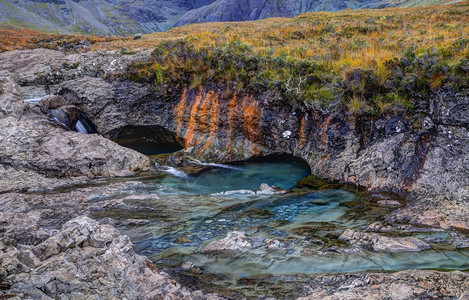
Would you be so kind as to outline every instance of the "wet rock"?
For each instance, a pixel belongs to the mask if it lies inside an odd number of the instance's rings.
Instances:
[[[66,129],[70,131],[74,131],[77,123],[80,117],[80,112],[78,108],[76,106],[72,105],[68,105],[66,106],[62,106],[58,108],[54,109],[48,110],[48,113],[54,121],[61,125]]]
[[[397,117],[393,117],[386,123],[385,128],[386,135],[388,136],[392,135],[396,133],[400,133],[405,132],[408,130],[404,122],[402,117],[395,116]]]
[[[264,183],[262,183],[259,187],[259,189],[255,192],[257,196],[258,195],[267,195],[282,194],[287,192],[282,190],[278,190],[273,186],[269,186],[268,184]]]
[[[345,241],[354,246],[358,246],[364,248],[370,248],[375,251],[396,252],[419,251],[424,250],[430,248],[430,245],[418,239],[411,237],[396,238],[392,237],[383,236],[379,234],[375,233],[369,233],[359,232],[352,229],[347,229],[338,239]]]
[[[213,253],[220,252],[228,250],[234,251],[241,250],[244,248],[252,248],[252,243],[246,239],[244,232],[236,231],[232,231],[234,232],[229,232],[225,238],[210,243],[203,248],[201,252],[208,253]]]
[[[186,262],[182,264],[181,267],[184,270],[190,270],[195,268],[195,265],[191,262]]]
[[[278,250],[282,248],[281,242],[277,240],[267,240],[266,242],[267,248],[269,251],[273,251]]]

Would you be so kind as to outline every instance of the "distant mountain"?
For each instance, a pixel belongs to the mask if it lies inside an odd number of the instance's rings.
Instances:
[[[292,17],[306,12],[329,11],[337,11],[347,9],[372,8],[381,8],[393,6],[404,6],[408,7],[415,6],[424,6],[441,4],[449,1],[446,0],[347,0],[218,0],[210,4],[190,11],[180,18],[175,26],[180,26],[194,23],[215,22],[238,21],[256,20],[273,17]]]
[[[168,0],[164,1],[158,0],[0,0],[0,24],[16,27],[24,27],[47,32],[72,33],[91,33],[121,35],[128,35],[140,32],[146,33],[166,30],[175,24],[181,16],[190,10],[212,3],[215,0]]]
[[[222,21],[241,21],[262,19],[272,17],[292,17],[305,12],[320,11],[336,11],[349,8],[353,9],[362,8],[377,8],[391,6],[421,6],[439,4],[443,2],[453,0],[216,0],[70,0],[0,0],[0,25],[7,25],[13,27],[23,27],[45,32],[114,35],[129,35],[140,32],[145,33],[166,30],[173,26],[179,26],[194,23]]]

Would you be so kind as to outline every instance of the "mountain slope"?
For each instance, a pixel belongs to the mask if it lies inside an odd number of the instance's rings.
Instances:
[[[273,17],[292,17],[307,12],[330,11],[337,11],[347,9],[370,8],[382,8],[392,6],[403,6],[408,7],[440,4],[448,1],[445,0],[410,0],[406,1],[398,0],[355,0],[351,1],[347,0],[302,0],[298,1],[292,0],[218,0],[210,4],[190,11],[183,16],[175,25],[180,26],[195,23],[237,21],[242,21],[263,19]]]
[[[164,31],[174,25],[181,15],[192,9],[209,4],[214,0],[198,0],[194,1],[184,0],[93,0],[85,0],[81,1],[73,0],[0,0],[0,24],[16,27],[24,27],[47,32],[72,33],[91,33],[121,35],[128,35],[140,32]]]

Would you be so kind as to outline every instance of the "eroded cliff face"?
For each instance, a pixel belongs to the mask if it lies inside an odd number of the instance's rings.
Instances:
[[[79,107],[90,115],[101,134],[110,138],[124,126],[159,125],[172,132],[184,150],[168,157],[165,163],[182,166],[185,162],[184,157],[189,154],[209,161],[226,162],[247,159],[251,157],[276,153],[288,153],[307,160],[314,174],[328,179],[356,184],[374,190],[387,190],[410,193],[410,199],[419,198],[416,209],[399,210],[404,213],[393,218],[394,222],[412,222],[434,226],[469,228],[464,216],[468,211],[468,150],[469,140],[467,108],[469,97],[453,91],[440,91],[428,98],[419,100],[414,114],[400,115],[386,114],[374,116],[357,116],[341,111],[330,113],[309,109],[305,106],[287,101],[279,94],[270,92],[254,95],[247,94],[226,96],[223,89],[208,87],[193,90],[186,87],[174,87],[162,92],[150,84],[142,84],[124,80],[107,80],[97,77],[82,77],[57,83],[57,91],[70,103]],[[438,208],[442,202],[447,202],[448,215]],[[430,216],[424,216],[418,212],[423,209],[431,211]],[[436,216],[447,215],[442,219]]]
[[[344,112],[327,113],[308,109],[300,105],[286,101],[277,93],[268,93],[257,95],[239,95],[223,96],[224,90],[204,88],[193,90],[184,88],[171,94],[156,93],[153,87],[126,81],[107,81],[96,78],[83,78],[61,83],[59,93],[72,103],[87,111],[96,123],[100,132],[106,136],[126,125],[160,125],[173,132],[180,144],[194,154],[210,160],[227,162],[276,153],[289,153],[303,158],[317,175],[336,180],[353,183],[373,189],[382,189],[411,191],[425,188],[434,192],[457,196],[461,196],[466,183],[463,175],[466,169],[468,135],[463,106],[469,102],[469,97],[449,92],[438,93],[421,108],[418,116],[387,115],[358,117]],[[93,93],[85,91],[91,86]]]
[[[330,113],[309,109],[303,105],[285,100],[280,94],[269,92],[253,95],[247,94],[226,96],[226,91],[217,87],[203,87],[199,89],[192,89],[182,86],[167,87],[163,90],[148,83],[138,83],[121,79],[118,75],[125,71],[128,63],[145,60],[149,54],[144,52],[137,55],[120,55],[115,52],[91,52],[82,54],[64,55],[55,51],[38,49],[29,51],[15,51],[1,54],[0,59],[4,67],[0,75],[7,76],[20,85],[25,97],[39,91],[62,95],[69,105],[74,105],[88,114],[96,125],[99,133],[111,139],[125,126],[160,126],[170,131],[185,150],[169,157],[166,162],[177,165],[184,164],[183,156],[189,153],[203,159],[220,162],[226,162],[275,153],[288,153],[302,158],[310,164],[312,170],[316,175],[334,180],[352,183],[372,189],[411,192],[429,207],[436,207],[441,199],[454,199],[455,216],[468,200],[468,144],[469,97],[453,91],[440,91],[427,98],[416,101],[415,113],[404,115],[355,116],[342,111]],[[422,218],[418,213],[404,218]],[[77,63],[77,68],[64,68]]]
[[[0,169],[2,173],[0,196],[2,218],[0,247],[3,257],[11,258],[1,268],[0,280],[7,278],[14,283],[13,291],[31,290],[39,294],[51,286],[49,295],[68,294],[69,289],[59,290],[53,286],[54,279],[39,285],[30,280],[25,270],[39,278],[45,272],[59,272],[67,281],[71,273],[58,265],[75,254],[84,255],[85,259],[74,261],[71,266],[89,263],[94,266],[101,263],[101,259],[121,246],[116,243],[95,244],[93,234],[107,233],[116,240],[125,240],[112,229],[89,220],[78,219],[59,229],[66,221],[98,209],[127,207],[125,197],[135,197],[132,184],[72,190],[65,199],[63,195],[24,194],[17,192],[32,187],[40,190],[77,183],[84,177],[117,176],[152,168],[150,159],[131,150],[120,147],[106,138],[114,138],[125,126],[159,126],[165,128],[185,149],[165,157],[166,164],[185,165],[189,156],[216,162],[226,162],[275,153],[288,153],[305,159],[315,174],[332,180],[357,184],[373,190],[391,190],[406,193],[409,200],[406,207],[394,209],[381,223],[369,225],[384,234],[389,226],[396,228],[409,225],[438,227],[466,232],[469,228],[468,169],[469,164],[468,97],[452,91],[441,91],[419,102],[415,115],[355,116],[345,112],[328,113],[310,109],[303,105],[287,101],[274,92],[257,94],[229,95],[221,88],[207,86],[194,90],[183,86],[166,87],[164,92],[149,83],[138,83],[122,79],[118,75],[124,71],[128,63],[146,59],[145,52],[131,57],[111,52],[66,55],[50,50],[39,49],[28,51],[17,51],[0,54],[0,128]],[[49,94],[61,95],[67,105],[73,105],[90,116],[101,135],[83,135],[56,127],[39,109],[23,103],[24,99]],[[433,271],[409,272],[382,275],[381,279],[367,281],[352,291],[369,293],[375,282],[381,286],[384,295],[395,280],[412,281],[408,295],[425,293],[425,288],[416,292],[422,280],[413,278],[416,273],[434,278],[450,278],[444,282],[459,287],[451,295],[464,295],[468,277],[459,273],[440,274]],[[125,239],[126,250],[118,260],[121,271],[138,269],[133,280],[137,285],[148,277],[162,282],[161,289],[168,288],[166,294],[185,295],[166,276],[158,277],[150,264],[131,250],[132,245]],[[59,232],[67,232],[89,227],[90,234],[80,240],[85,242],[72,249],[67,249]],[[101,278],[108,280],[108,272],[113,265],[111,261],[99,268]],[[124,276],[106,290],[105,284],[97,286],[105,293],[127,280]],[[338,279],[341,285],[365,277],[361,276]],[[106,199],[107,194],[122,195],[117,201]],[[80,282],[78,293],[87,290],[86,282]],[[85,256],[91,252],[97,258],[90,262]],[[39,248],[50,252],[51,256],[43,257]],[[144,286],[141,294],[152,290],[152,286]],[[333,295],[328,283],[323,289],[330,289],[324,295]],[[96,193],[104,197],[104,201],[96,201]]]

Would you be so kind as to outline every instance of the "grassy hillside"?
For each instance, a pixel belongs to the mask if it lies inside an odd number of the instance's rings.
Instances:
[[[415,100],[443,87],[453,88],[461,91],[468,88],[469,77],[469,1],[456,4],[421,8],[370,10],[348,10],[336,13],[309,13],[290,19],[282,18],[240,23],[211,23],[191,25],[173,29],[167,32],[146,35],[140,40],[131,40],[97,44],[100,48],[154,49],[152,61],[131,67],[127,76],[136,80],[152,80],[160,87],[165,83],[182,84],[195,88],[212,83],[226,87],[226,94],[261,91],[269,89],[281,91],[285,96],[317,108],[328,109],[345,105],[354,112],[381,112],[390,109],[412,109]]]
[[[418,101],[443,88],[465,93],[469,90],[469,1],[450,5],[421,8],[393,8],[378,10],[350,10],[334,13],[309,13],[291,19],[280,18],[249,22],[215,23],[198,24],[175,28],[169,31],[144,35],[142,39],[85,37],[77,35],[67,36],[41,34],[30,30],[0,30],[0,51],[25,48],[43,47],[63,50],[72,49],[77,45],[92,45],[93,49],[121,49],[123,53],[131,54],[140,49],[150,49],[154,51],[150,60],[129,67],[127,73],[121,75],[132,80],[152,82],[157,90],[176,85],[194,88],[210,85],[223,88],[225,97],[229,97],[235,93],[257,93],[268,90],[278,91],[288,99],[303,103],[312,108],[327,110],[345,107],[358,114],[413,110]]]
[[[92,44],[100,42],[108,42],[118,40],[116,39],[123,40],[126,38],[114,37],[102,37],[82,35],[74,34],[76,35],[48,34],[29,29],[18,29],[4,26],[0,26],[0,52],[24,49],[45,48],[64,51],[78,50],[80,48],[88,51]]]

